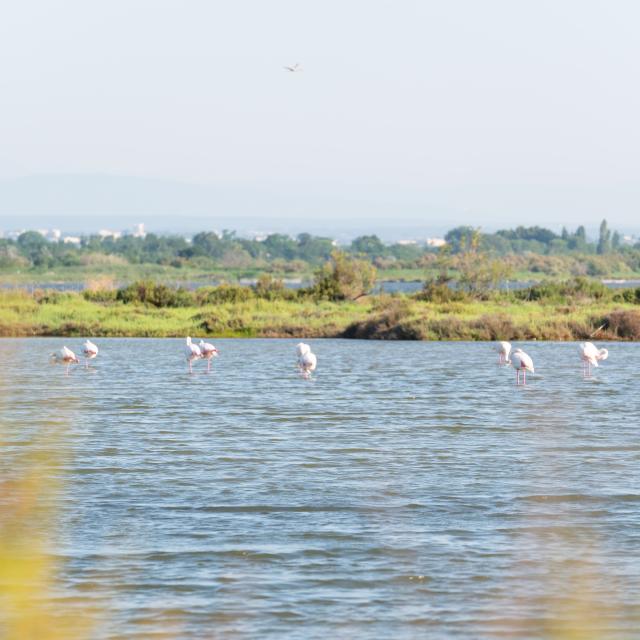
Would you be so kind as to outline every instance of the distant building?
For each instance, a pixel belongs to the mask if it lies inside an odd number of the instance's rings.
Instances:
[[[81,238],[77,236],[63,236],[62,241],[66,244],[80,245],[81,243]]]
[[[437,247],[435,248],[441,247],[447,244],[444,238],[427,238],[426,241],[426,245],[430,247]]]
[[[123,235],[131,236],[138,238],[145,238],[146,236],[145,225],[142,223],[138,223],[131,229],[125,231]]]
[[[405,246],[409,246],[416,245],[418,244],[417,240],[397,240],[396,244]]]
[[[102,239],[110,238],[117,239],[123,236],[121,231],[115,231],[104,229],[101,230],[99,230],[97,235]]]

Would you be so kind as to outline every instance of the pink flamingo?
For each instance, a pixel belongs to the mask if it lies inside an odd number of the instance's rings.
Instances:
[[[52,364],[62,364],[66,365],[66,375],[70,374],[69,373],[69,368],[72,363],[78,364],[79,361],[74,352],[65,346],[64,346],[59,350],[50,354],[50,360]]]
[[[499,355],[499,360],[498,364],[502,365],[509,363],[509,355],[511,351],[511,343],[504,341],[500,341],[495,344],[495,349]]]
[[[317,356],[311,352],[310,346],[304,343],[299,343],[296,347],[298,358],[298,365],[302,374],[305,378],[309,378],[312,371],[316,370],[317,364]]]
[[[530,356],[520,349],[519,348],[514,350],[511,356],[511,362],[516,371],[516,385],[520,385],[520,373],[522,370],[522,385],[526,385],[526,372],[527,370],[534,374],[534,367],[533,362]]]
[[[197,345],[193,344],[191,338],[187,336],[186,340],[185,353],[188,364],[189,369],[189,373],[193,373],[192,364],[193,361],[202,358],[202,354],[200,349]]]
[[[578,349],[583,365],[583,377],[591,377],[591,365],[598,367],[598,362],[608,358],[608,349],[599,349],[591,342],[580,343]]]
[[[89,340],[84,343],[82,352],[85,359],[85,368],[89,369],[88,368],[88,360],[93,359],[98,355],[99,351],[97,346]]]
[[[198,346],[201,352],[201,357],[207,360],[207,372],[210,372],[211,366],[211,359],[218,356],[219,352],[215,346],[209,343],[205,342],[201,340]]]

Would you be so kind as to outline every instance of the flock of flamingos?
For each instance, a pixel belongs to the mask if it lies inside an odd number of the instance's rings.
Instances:
[[[520,348],[512,349],[512,345],[505,341],[495,343],[495,349],[499,356],[499,364],[506,365],[511,364],[516,372],[516,385],[526,385],[526,375],[527,371],[534,373],[534,364],[532,358]],[[193,374],[193,362],[199,360],[207,360],[207,372],[211,371],[211,360],[219,355],[218,349],[213,345],[201,340],[197,345],[188,336],[184,350],[189,372]],[[584,342],[579,345],[578,350],[583,366],[583,377],[591,377],[591,366],[598,367],[598,362],[607,359],[608,355],[607,349],[598,349],[592,342]],[[297,365],[302,376],[308,378],[317,366],[317,356],[312,353],[309,345],[305,343],[300,343],[296,345]],[[79,364],[79,359],[71,349],[64,346],[61,349],[51,354],[51,363],[65,365],[68,375],[70,364]],[[89,361],[97,357],[100,349],[88,339],[82,346],[82,354],[85,360],[85,367],[88,368]]]

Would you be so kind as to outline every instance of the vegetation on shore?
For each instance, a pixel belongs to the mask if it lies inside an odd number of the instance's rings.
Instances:
[[[355,283],[347,277],[348,295],[333,279],[346,276],[334,266],[310,288],[296,291],[286,289],[277,281],[264,277],[254,288],[226,285],[189,291],[148,282],[140,282],[121,289],[100,289],[79,293],[0,291],[0,336],[115,336],[179,337],[187,335],[218,337],[331,337],[375,339],[446,340],[482,340],[509,339],[567,340],[592,338],[602,340],[640,340],[640,289],[608,289],[599,283],[583,279],[560,283],[541,284],[519,291],[486,290],[479,292],[451,288],[434,282],[427,283],[423,291],[414,295],[363,295],[368,282]]]

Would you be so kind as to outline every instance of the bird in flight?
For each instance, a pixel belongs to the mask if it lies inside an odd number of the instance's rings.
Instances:
[[[295,64],[290,66],[284,66],[284,69],[289,71],[293,73],[302,71],[302,66],[298,63]]]

